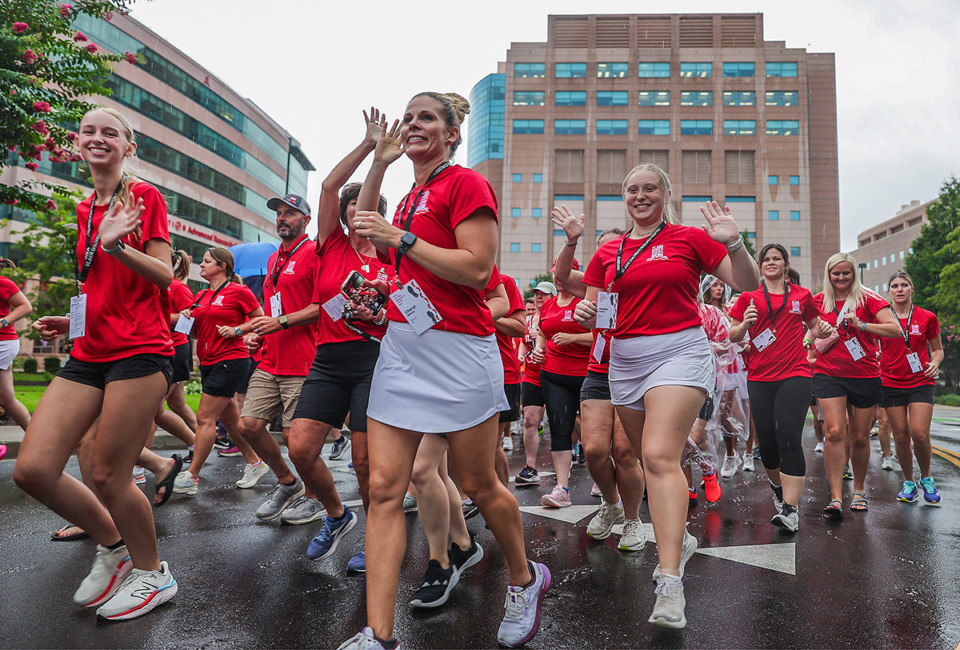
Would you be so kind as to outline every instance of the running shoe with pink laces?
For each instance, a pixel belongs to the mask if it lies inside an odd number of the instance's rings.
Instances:
[[[560,508],[569,507],[571,504],[569,493],[569,489],[557,485],[550,494],[543,495],[540,501],[541,506]]]

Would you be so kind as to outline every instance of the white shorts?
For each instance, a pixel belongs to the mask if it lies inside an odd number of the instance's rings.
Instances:
[[[394,427],[424,433],[449,433],[471,428],[510,407],[504,391],[502,362],[494,334],[484,337],[431,329],[418,336],[407,323],[391,322],[380,346],[380,354],[373,375],[367,412],[369,418]]]
[[[0,370],[5,370],[9,369],[15,357],[19,354],[20,348],[20,342],[18,338],[14,340],[6,340],[0,341]]]
[[[668,385],[689,386],[700,388],[707,395],[711,395],[716,384],[716,363],[703,329],[699,326],[668,334],[620,339],[612,338],[609,372],[611,399],[613,404],[627,407],[636,410],[644,410],[643,398],[646,392],[654,387]]]

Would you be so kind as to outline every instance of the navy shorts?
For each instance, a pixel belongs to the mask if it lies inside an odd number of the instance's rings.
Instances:
[[[189,341],[174,348],[175,353],[172,359],[172,382],[177,382],[188,381],[193,368],[193,356],[190,343]]]
[[[521,382],[521,402],[523,407],[532,406],[544,407],[544,400],[541,386],[526,382]]]

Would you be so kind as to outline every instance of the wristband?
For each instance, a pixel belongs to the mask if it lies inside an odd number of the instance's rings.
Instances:
[[[124,250],[125,246],[124,246],[123,242],[118,240],[117,244],[114,248],[108,249],[104,247],[101,242],[101,250],[105,253],[111,255],[116,255]]]
[[[381,309],[374,321],[373,320],[374,324],[378,326],[382,326],[386,322],[387,318],[385,310]]]
[[[803,346],[804,348],[809,350],[813,345],[813,341],[810,339],[805,339],[807,338],[803,339]]]
[[[743,247],[744,245],[744,240],[741,235],[734,243],[726,245],[727,252],[731,253]]]
[[[861,322],[859,328],[861,331],[865,331],[866,329],[866,323]]]
[[[570,247],[574,247],[578,245],[577,244],[578,242],[571,243],[567,242],[566,245],[566,246]]]

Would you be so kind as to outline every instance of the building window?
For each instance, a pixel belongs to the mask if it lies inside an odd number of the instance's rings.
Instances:
[[[639,93],[638,106],[670,106],[670,91],[640,91]]]
[[[724,120],[723,125],[723,131],[724,135],[756,135],[756,120]]]
[[[680,76],[688,78],[704,78],[712,76],[712,63],[708,62],[682,62]]]
[[[798,77],[798,62],[766,62],[766,77]]]
[[[537,78],[541,78],[545,77],[545,63],[514,63],[514,77]]]
[[[724,91],[723,96],[723,106],[752,106],[756,105],[756,95],[755,91]]]
[[[627,91],[598,91],[597,93],[596,100],[597,106],[627,106],[629,102]]]
[[[639,150],[639,161],[641,164],[646,163],[651,163],[655,164],[665,171],[669,173],[669,151],[665,150]]]
[[[886,266],[887,264],[887,260],[886,256],[883,256],[881,259],[881,264],[882,266]]]
[[[756,203],[756,198],[752,196],[725,196],[725,203]]]
[[[597,78],[625,78],[628,74],[628,63],[623,62],[621,63],[597,63]]]
[[[800,257],[801,255],[801,248],[799,247],[791,247],[790,252],[791,257]]]
[[[555,106],[586,106],[586,91],[557,91],[555,94]]]
[[[521,251],[521,244],[515,242],[510,244],[510,252],[513,253],[520,253]]]
[[[779,219],[779,211],[777,210],[772,210],[768,211],[768,219],[771,221],[778,221]]]
[[[596,120],[596,131],[597,135],[626,135],[628,132],[628,120],[624,119],[625,120]]]
[[[597,150],[597,181],[603,183],[615,183],[620,184],[627,170],[627,159],[625,150]],[[626,128],[626,121],[624,121],[624,128]]]
[[[682,179],[684,184],[690,183],[695,184],[710,184],[712,181],[711,175],[712,169],[711,151],[682,151]]]
[[[670,78],[670,63],[668,62],[663,63],[639,62],[638,67],[638,77],[643,78]]]
[[[713,124],[712,120],[681,120],[681,135],[713,135]]]
[[[586,63],[555,63],[555,78],[586,78],[587,65]]]
[[[682,91],[680,106],[712,106],[712,91]]]
[[[638,133],[641,135],[670,135],[670,120],[648,120],[642,119],[638,121]]]
[[[790,220],[793,221],[800,221],[800,211],[796,210],[791,210],[790,213]]]
[[[800,183],[800,179],[798,175],[793,175],[789,176],[789,184],[792,185],[799,185]]]
[[[748,231],[747,234],[747,238],[753,240],[757,239],[756,238],[756,232],[750,231]]]
[[[711,196],[686,195],[682,197],[682,202],[690,202],[701,203],[713,201]]]
[[[873,268],[875,269],[879,267],[879,261],[878,259],[874,259],[873,262]]]
[[[766,125],[766,135],[799,135],[799,120],[767,120]]]
[[[580,183],[584,182],[584,154],[583,150],[556,150],[555,154],[554,181],[558,183]]]
[[[520,173],[513,173],[512,176],[512,182],[514,183],[518,183],[522,182],[522,174]]]
[[[535,173],[534,175],[533,173],[533,183],[542,183],[543,174],[539,173]]]
[[[586,134],[586,120],[578,120],[555,120],[555,126],[554,133],[558,135],[581,135]]]
[[[883,290],[885,293],[888,289],[888,284],[889,283],[885,282],[883,284]]]
[[[799,106],[799,95],[797,91],[767,91],[765,94],[765,102],[767,106]]]
[[[541,243],[532,243],[531,246],[531,253],[541,253]]]
[[[513,122],[513,134],[544,134],[544,120],[519,120],[515,119]]]
[[[514,91],[513,104],[515,106],[545,106],[545,91]]]
[[[755,151],[725,151],[724,156],[724,167],[725,183],[730,184],[755,184]]]
[[[571,195],[563,194],[559,194],[554,196],[555,203],[565,201],[584,201],[584,195],[580,194],[581,195],[569,194]],[[564,234],[564,230],[559,230],[554,232],[557,234]]]
[[[623,200],[623,197],[619,195],[597,195],[597,202],[618,202]]]
[[[755,62],[723,62],[723,77],[755,77]]]
[[[532,208],[532,215],[530,215],[534,218],[541,218],[542,216],[542,209],[540,208]]]
[[[518,218],[522,216],[522,212],[521,208],[517,207],[513,207],[511,210],[511,216],[514,218]]]
[[[768,178],[768,185],[774,186],[778,185],[779,181],[779,179],[777,175],[769,175]]]
[[[899,254],[899,259],[902,260],[903,260],[905,256],[904,251],[900,251]]]

